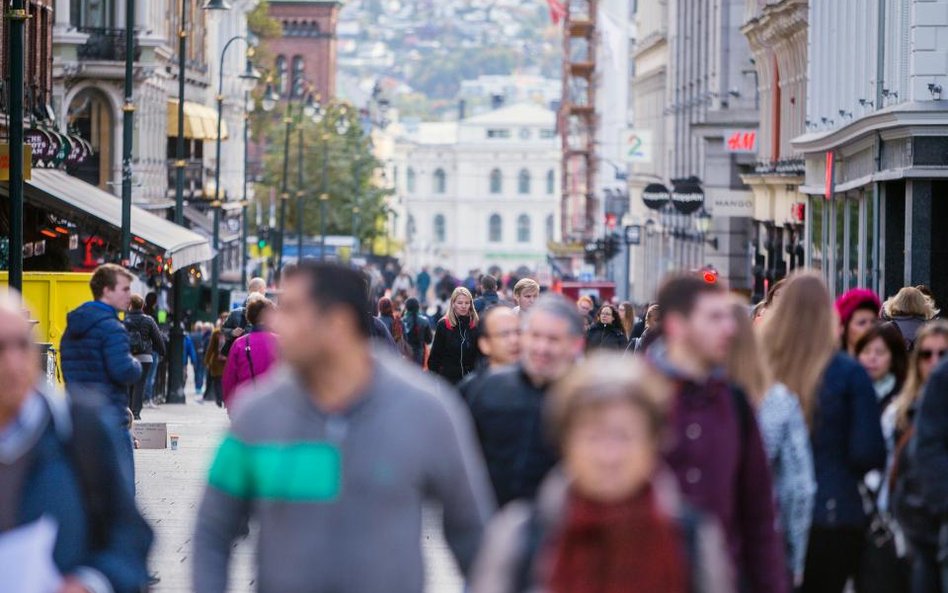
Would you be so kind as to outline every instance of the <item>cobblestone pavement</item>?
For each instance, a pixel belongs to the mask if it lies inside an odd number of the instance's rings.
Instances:
[[[189,593],[192,556],[192,538],[195,515],[202,493],[208,468],[218,441],[228,426],[227,414],[216,406],[196,403],[190,395],[186,405],[165,404],[156,410],[146,408],[142,413],[142,422],[165,422],[168,426],[168,432],[179,435],[179,450],[137,450],[136,457],[138,503],[156,531],[156,542],[150,562],[151,569],[158,572],[161,582],[152,589],[152,593]],[[436,511],[426,512],[423,542],[427,568],[427,593],[460,593],[463,587],[456,568],[445,544]],[[252,568],[253,547],[252,537],[238,544],[234,552],[230,591],[234,593],[254,592]]]

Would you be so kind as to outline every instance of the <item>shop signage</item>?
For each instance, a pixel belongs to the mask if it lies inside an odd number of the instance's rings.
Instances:
[[[37,128],[29,128],[24,133],[24,142],[30,146],[32,150],[32,156],[36,161],[35,163],[40,165],[54,156],[58,150],[58,144],[51,133]]]
[[[628,245],[640,245],[641,241],[642,225],[628,225],[624,227],[625,243]]]
[[[645,206],[653,210],[660,210],[668,203],[671,198],[668,188],[662,184],[658,183],[652,183],[645,187],[642,194],[642,198]]]
[[[621,132],[621,142],[627,163],[639,163],[648,164],[652,162],[654,149],[652,132],[649,130],[639,130],[631,128]]]
[[[704,206],[705,200],[705,194],[698,181],[692,177],[674,184],[674,188],[671,194],[671,200],[675,208],[680,212],[684,214],[691,214],[697,212]]]
[[[757,153],[757,130],[730,130],[725,133],[725,151],[729,153]]]
[[[2,144],[0,147],[0,181],[9,181],[10,166],[9,151],[9,144]],[[25,142],[22,148],[23,152],[23,176],[24,180],[30,180],[32,167],[32,147]]]
[[[750,192],[744,191],[734,191],[723,188],[717,189],[713,188],[709,188],[707,194],[707,204],[706,208],[716,217],[754,217],[754,200]]]

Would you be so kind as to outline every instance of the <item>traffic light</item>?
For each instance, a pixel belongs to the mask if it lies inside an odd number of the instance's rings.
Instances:
[[[604,244],[604,256],[607,262],[617,256],[620,252],[620,247],[618,235],[611,233],[605,237]]]
[[[257,247],[261,250],[265,249],[269,243],[270,239],[270,228],[267,226],[263,226],[258,229],[257,238]]]

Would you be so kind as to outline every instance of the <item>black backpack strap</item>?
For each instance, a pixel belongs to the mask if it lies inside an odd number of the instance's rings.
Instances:
[[[251,354],[250,336],[253,334],[248,334],[245,341],[244,350],[249,367],[250,372],[251,376],[251,380],[255,382],[255,372]]]
[[[111,498],[112,489],[108,482],[116,478],[101,461],[105,458],[102,451],[102,443],[110,439],[95,409],[90,405],[72,401],[69,406],[71,425],[71,434],[63,440],[63,445],[76,470],[86,509],[92,549],[97,550],[104,548],[108,541],[113,506]]]
[[[750,422],[752,421],[754,413],[750,403],[745,393],[734,385],[730,385],[729,388],[737,417],[740,427],[741,451],[746,443],[750,430]]]
[[[530,590],[534,583],[534,566],[536,557],[545,534],[544,526],[540,517],[537,505],[532,504],[530,514],[525,531],[523,552],[519,560],[515,576],[516,580],[515,593],[525,593]]]

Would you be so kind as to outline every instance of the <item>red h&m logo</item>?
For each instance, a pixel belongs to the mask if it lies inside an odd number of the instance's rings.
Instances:
[[[739,153],[753,153],[757,151],[757,131],[753,130],[736,130],[727,132],[725,139],[726,152]]]

